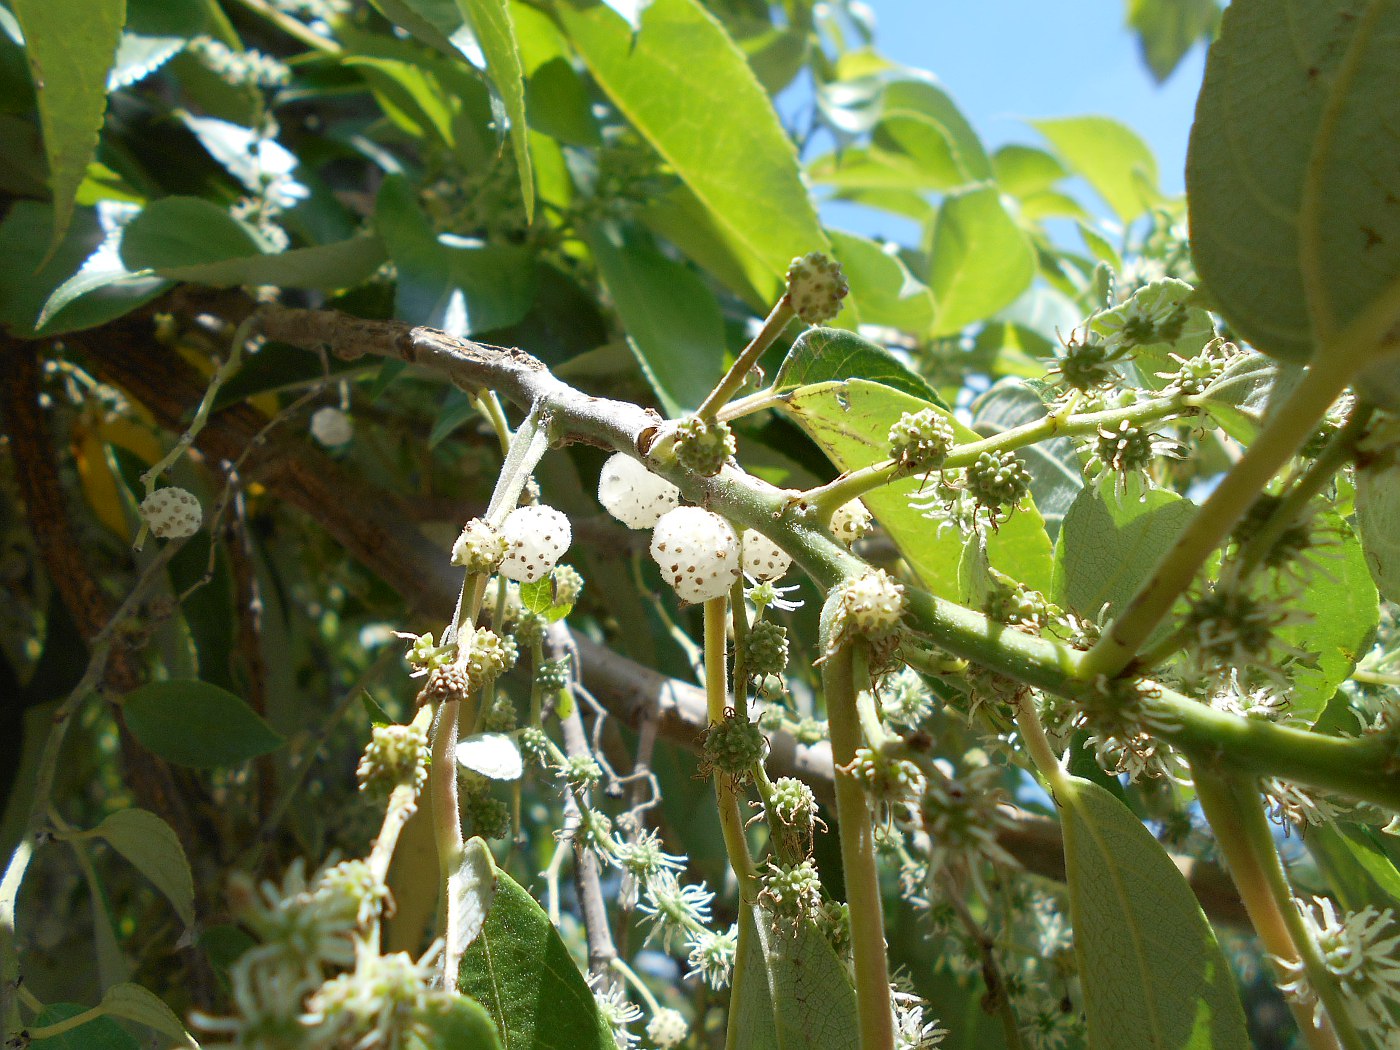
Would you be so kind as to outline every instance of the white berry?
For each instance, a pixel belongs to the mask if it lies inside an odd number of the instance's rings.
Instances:
[[[140,506],[141,515],[155,536],[164,539],[179,539],[195,535],[202,522],[202,508],[197,498],[186,489],[175,487],[167,487],[153,492],[144,498]]]
[[[783,576],[791,566],[792,558],[774,543],[762,534],[751,528],[742,533],[742,568],[745,573],[760,581],[774,580]]]
[[[869,533],[872,528],[872,515],[861,501],[857,499],[844,504],[833,512],[830,521],[830,529],[836,538],[849,546]]]
[[[660,1008],[655,1012],[646,1029],[648,1039],[661,1050],[670,1050],[684,1042],[689,1033],[688,1026],[682,1014],[671,1008]]]
[[[310,417],[310,429],[313,436],[321,445],[328,447],[337,447],[348,443],[353,438],[353,424],[351,418],[340,409],[332,406],[323,406]]]
[[[507,516],[500,530],[509,547],[499,569],[500,574],[508,579],[526,583],[533,582],[550,572],[571,543],[572,534],[570,524],[566,516],[555,508],[542,505],[519,507]]]
[[[874,640],[880,640],[892,634],[899,625],[905,608],[904,588],[884,570],[872,569],[844,584],[841,595],[842,607],[846,628],[849,632],[861,634]]]
[[[684,602],[696,604],[725,595],[740,575],[741,553],[739,538],[727,521],[717,515],[698,507],[680,507],[665,514],[656,524],[650,549],[664,576]]]
[[[679,502],[679,491],[677,487],[649,470],[630,455],[619,452],[610,457],[605,464],[600,475],[598,494],[599,501],[611,514],[629,528],[640,529],[653,527],[665,513],[676,508]]]

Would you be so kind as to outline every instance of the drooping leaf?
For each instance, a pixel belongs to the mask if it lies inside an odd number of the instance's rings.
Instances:
[[[1066,777],[1056,793],[1061,814],[1074,941],[1088,1022],[1089,1043],[1097,1050],[1247,1050],[1251,1046],[1231,972],[1189,884],[1158,842],[1125,805],[1100,786],[1077,777]]]
[[[523,772],[523,759],[515,738],[507,733],[476,733],[463,739],[456,746],[456,757],[459,764],[465,768],[488,778],[498,780],[518,780]]]
[[[933,230],[928,283],[936,304],[935,319],[931,335],[953,335],[972,322],[985,320],[1018,298],[1035,277],[1035,254],[1029,238],[1006,211],[994,186],[980,186],[948,195],[940,206]]]
[[[1158,173],[1155,159],[1150,149],[1138,135],[1117,121],[1102,116],[1083,116],[1032,121],[1032,125],[1049,141],[1056,153],[1074,173],[1081,175],[1107,203],[1121,221],[1128,222],[1140,215],[1158,196]]]
[[[167,898],[186,927],[193,925],[195,919],[193,876],[182,845],[176,834],[162,818],[146,810],[131,808],[111,813],[91,832],[92,836],[102,839],[136,868]]]
[[[525,89],[521,59],[507,0],[456,0],[458,6],[471,24],[486,62],[493,86],[500,97],[509,121],[509,132],[517,167],[527,222],[533,219],[535,192],[526,120]]]
[[[535,268],[530,250],[506,244],[488,244],[436,235],[414,198],[412,189],[402,177],[394,176],[384,181],[376,204],[376,225],[398,270],[394,313],[399,319],[440,328],[453,336],[464,337],[513,325],[526,315],[535,296]]]
[[[120,983],[110,987],[104,992],[101,1005],[107,1015],[135,1022],[150,1028],[188,1047],[198,1046],[188,1033],[173,1010],[160,998],[142,986],[130,983]]]
[[[13,203],[0,226],[0,256],[7,262],[0,274],[0,323],[18,338],[60,334],[101,325],[139,307],[169,287],[169,281],[153,276],[127,276],[130,272],[110,251],[121,242],[115,222],[105,221],[98,209],[79,207],[71,218],[67,235],[51,258],[44,262],[52,224],[51,206],[23,200]]]
[[[1118,492],[1111,476],[1083,488],[1065,516],[1055,554],[1053,599],[1084,617],[1095,619],[1106,604],[1111,616],[1117,616],[1156,567],[1158,561],[1196,514],[1196,506],[1173,492],[1161,489]]]
[[[790,925],[773,915],[757,908],[753,915],[755,937],[768,992],[767,1003],[772,1013],[775,1050],[823,1050],[830,1047],[857,1046],[860,1041],[855,992],[845,968],[821,932],[811,924]],[[762,1044],[755,1039],[743,1044],[757,1050]],[[755,1017],[755,1028],[761,1031],[766,1025]]]
[[[614,1050],[615,1044],[611,1029],[601,1017],[589,986],[541,906],[504,871],[495,869],[495,893],[483,926],[462,959],[459,989],[485,1006],[499,1032],[501,1045],[509,1050]]]
[[[725,348],[723,317],[712,293],[695,273],[619,230],[596,228],[587,236],[601,275],[622,321],[630,346],[667,414],[673,416],[697,408],[724,373]]]
[[[53,225],[48,240],[49,254],[62,242],[72,219],[77,192],[96,149],[106,107],[107,75],[113,63],[126,13],[126,0],[13,0],[12,7],[23,33],[36,94],[53,199]]]
[[[1068,171],[1058,158],[1044,150],[1020,144],[1008,144],[997,149],[991,159],[996,180],[1002,189],[1016,197],[1023,198],[1044,192],[1069,175]]]
[[[1279,629],[1279,639],[1312,655],[1290,667],[1290,709],[1294,715],[1311,721],[1317,717],[1373,641],[1379,617],[1379,597],[1367,567],[1365,555],[1353,530],[1331,510],[1318,514],[1313,527],[1323,542],[1307,552],[1297,570],[1304,574],[1305,583],[1294,591],[1289,584],[1280,582],[1277,596],[1307,617],[1306,621]]]
[[[1202,39],[1208,39],[1219,17],[1220,5],[1217,0],[1129,0],[1128,24],[1138,35],[1144,60],[1158,83],[1166,82],[1190,49]]]
[[[776,392],[785,392],[822,383],[857,378],[896,389],[915,397],[941,405],[941,399],[926,381],[885,348],[857,334],[843,330],[817,327],[808,329],[798,337],[776,373],[772,385]]]
[[[661,153],[729,235],[746,250],[750,281],[767,299],[777,292],[779,278],[793,257],[826,247],[826,239],[800,177],[794,148],[742,52],[698,0],[655,0],[641,15],[641,29],[634,33],[626,20],[604,5],[580,6],[571,1],[556,7],[564,28],[598,83],[639,132]]]
[[[1290,362],[1306,363],[1319,343],[1363,312],[1400,274],[1400,209],[1394,205],[1394,173],[1400,166],[1400,138],[1393,133],[1400,115],[1393,74],[1400,62],[1400,7],[1366,0],[1245,0],[1228,5],[1209,56],[1192,132],[1187,169],[1192,255],[1202,280],[1233,327],[1261,351]]]
[[[1356,525],[1365,554],[1366,564],[1376,585],[1383,596],[1393,602],[1400,601],[1400,465],[1391,463],[1358,470],[1356,477]]]
[[[1018,453],[1031,475],[1031,495],[1045,522],[1047,533],[1052,541],[1056,539],[1066,512],[1084,487],[1084,483],[1074,443],[1066,438],[1052,438],[1021,448]],[[1028,384],[1012,377],[1000,381],[974,402],[971,408],[971,427],[979,435],[990,437],[1043,418],[1047,410],[1041,396]]]
[[[452,948],[459,954],[465,952],[481,933],[496,899],[498,885],[496,878],[497,872],[489,848],[481,838],[475,836],[465,844],[456,870],[448,880],[448,909],[457,938]]]
[[[937,406],[881,384],[855,379],[844,382],[828,382],[801,387],[784,398],[783,409],[805,430],[841,471],[856,469],[888,458],[888,431],[902,414]],[[910,500],[931,489],[922,478],[912,476],[866,494],[863,498],[930,593],[956,600],[959,594],[958,568],[963,539],[955,529],[938,529],[938,522],[910,505]],[[988,540],[992,566],[1032,588],[1048,593],[1052,567],[1051,548],[1042,517],[1029,499]],[[977,435],[947,415],[960,444],[977,440]]]
[[[54,1036],[35,1040],[29,1044],[31,1050],[142,1050],[140,1042],[110,1018],[99,1016],[93,1020]],[[49,1005],[31,1022],[30,1029],[38,1029],[66,1021],[85,1012],[87,1008],[77,1004],[59,1003]]]
[[[235,765],[278,748],[284,741],[241,698],[208,683],[190,679],[151,682],[132,691],[122,700],[122,712],[129,729],[144,746],[172,763],[203,768],[215,768]]]

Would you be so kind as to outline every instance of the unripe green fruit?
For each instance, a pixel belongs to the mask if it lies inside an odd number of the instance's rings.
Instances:
[[[744,648],[744,663],[747,674],[752,677],[781,674],[786,670],[789,659],[788,633],[786,627],[768,620],[756,620],[749,629]]]
[[[680,421],[675,430],[675,454],[680,465],[702,476],[709,477],[718,474],[726,462],[736,452],[736,443],[728,424],[722,422],[708,423],[695,415]]]
[[[788,298],[797,316],[808,325],[818,325],[835,318],[840,311],[842,301],[849,292],[849,286],[837,262],[821,252],[813,252],[793,260],[787,272]]]
[[[731,712],[720,722],[711,724],[705,734],[703,752],[704,764],[709,770],[723,774],[737,781],[746,780],[751,774],[752,768],[763,761],[767,750],[767,743],[759,726]]]
[[[1012,509],[1029,493],[1031,476],[1017,456],[1009,451],[986,451],[968,468],[966,486],[969,493],[978,503],[994,513]]]
[[[796,865],[788,866],[770,863],[768,870],[759,875],[760,892],[759,899],[774,916],[791,920],[809,920],[815,918],[822,904],[822,893],[820,879],[813,860],[807,859]]]
[[[889,431],[890,457],[902,468],[913,471],[931,470],[942,464],[955,443],[955,434],[949,420],[930,407],[913,413],[905,412]]]

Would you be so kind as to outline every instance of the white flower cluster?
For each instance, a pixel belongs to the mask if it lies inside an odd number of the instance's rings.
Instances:
[[[1400,1005],[1400,959],[1395,951],[1400,944],[1400,925],[1389,908],[1381,912],[1369,905],[1360,912],[1339,912],[1331,900],[1315,896],[1312,903],[1295,901],[1316,943],[1327,971],[1333,976],[1356,1028],[1384,1035],[1394,1031],[1392,1010]],[[1316,1009],[1318,999],[1301,961],[1276,959],[1287,979],[1279,985],[1284,994]]]

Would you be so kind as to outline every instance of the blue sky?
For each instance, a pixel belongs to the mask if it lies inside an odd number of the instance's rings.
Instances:
[[[1117,118],[1143,136],[1157,155],[1164,191],[1181,193],[1189,128],[1204,66],[1204,47],[1197,45],[1163,86],[1157,86],[1140,58],[1136,38],[1124,27],[1125,3],[1114,0],[866,0],[877,18],[877,46],[888,58],[933,72],[953,95],[990,148],[1012,141],[1037,143],[1037,134],[1022,122],[1029,118],[1097,113]]]

